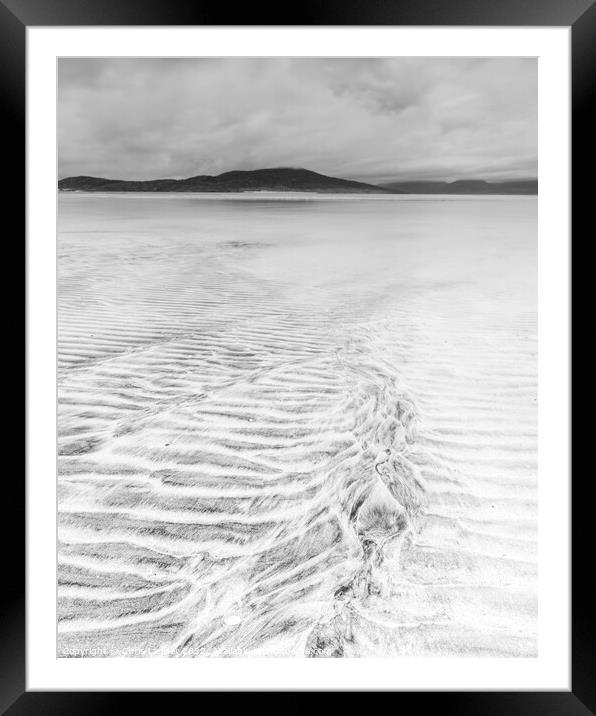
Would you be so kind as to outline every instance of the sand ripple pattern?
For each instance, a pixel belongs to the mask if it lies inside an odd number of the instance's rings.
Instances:
[[[206,269],[193,289],[149,285],[141,303],[155,313],[119,311],[116,305],[65,301],[61,313],[59,474],[60,534],[59,633],[62,650],[102,648],[108,656],[136,650],[142,654],[234,656],[260,652],[325,655],[343,648],[318,635],[317,618],[333,613],[337,590],[359,580],[362,597],[369,593],[371,565],[381,563],[385,542],[406,535],[422,503],[423,487],[412,461],[414,408],[386,367],[358,347],[338,348],[330,319],[316,320],[311,306],[290,310],[279,299],[239,276],[212,276]],[[124,288],[116,300],[134,302]],[[177,326],[165,320],[175,312]]]
[[[413,272],[402,257],[420,249],[401,245],[396,261],[380,251],[354,263],[358,272],[343,276],[335,268],[338,252],[320,255],[321,267],[301,267],[294,249],[278,248],[275,233],[298,218],[290,213],[269,227],[270,212],[243,224],[246,240],[223,240],[209,224],[194,241],[195,218],[181,229],[161,198],[154,200],[173,226],[143,231],[143,218],[112,231],[104,221],[93,231],[86,212],[75,226],[64,220],[59,238],[58,656],[276,656],[317,657],[423,655],[530,656],[536,654],[536,314],[529,292],[455,281],[402,280]],[[103,200],[68,197],[89,212]],[[344,227],[362,236],[371,217]],[[386,233],[396,224],[391,208]]]

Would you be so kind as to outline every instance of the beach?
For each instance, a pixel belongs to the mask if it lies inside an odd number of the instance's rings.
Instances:
[[[89,194],[70,192],[58,195],[58,656],[289,657],[475,656],[530,657],[537,655],[537,197],[271,194]]]

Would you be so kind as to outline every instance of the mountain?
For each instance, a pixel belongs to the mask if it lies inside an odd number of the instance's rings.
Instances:
[[[282,168],[274,168],[249,171],[231,171],[216,176],[204,175],[181,179],[162,179],[142,181],[117,180],[86,176],[69,177],[58,181],[58,189],[65,191],[108,192],[226,192],[265,191],[290,191],[344,193],[402,193],[394,190],[364,183],[331,177],[304,169]]]
[[[215,176],[203,175],[182,179],[161,179],[140,181],[118,180],[86,176],[67,177],[58,181],[58,188],[63,191],[102,192],[215,192],[282,191],[333,193],[382,193],[405,194],[480,194],[535,195],[539,192],[537,179],[529,179],[500,182],[488,182],[483,180],[431,181],[415,181],[393,182],[376,185],[327,176],[305,169],[283,168],[272,168],[249,171],[231,171]]]
[[[499,182],[487,182],[483,180],[459,180],[451,182],[439,181],[413,181],[384,183],[379,185],[393,192],[423,194],[503,194],[512,195],[516,194],[531,195],[538,195],[538,181],[534,179]]]

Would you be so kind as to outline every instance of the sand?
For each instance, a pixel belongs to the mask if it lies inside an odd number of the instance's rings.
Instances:
[[[87,656],[534,656],[537,652],[537,442],[536,197],[107,196],[60,195],[58,251],[59,293],[58,656]]]

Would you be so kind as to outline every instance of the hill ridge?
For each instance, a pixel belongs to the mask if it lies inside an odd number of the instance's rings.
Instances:
[[[253,170],[234,170],[217,175],[199,175],[182,179],[118,180],[84,175],[64,178],[58,181],[58,189],[64,191],[78,191],[125,192],[129,191],[206,192],[283,191],[296,191],[366,193],[402,193],[389,189],[371,184],[327,176],[307,169],[278,167]]]

